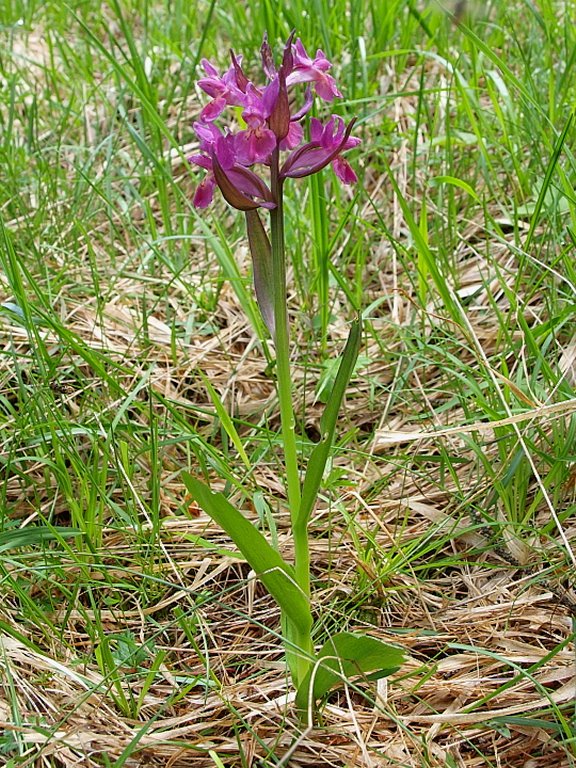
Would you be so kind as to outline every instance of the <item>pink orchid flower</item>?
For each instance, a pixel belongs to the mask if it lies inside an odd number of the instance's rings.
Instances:
[[[287,78],[287,85],[290,86],[299,83],[313,82],[318,96],[326,101],[330,102],[342,96],[333,77],[326,73],[332,66],[322,50],[318,49],[314,59],[310,59],[300,39],[293,45],[294,68]]]
[[[202,121],[209,122],[216,120],[222,113],[227,106],[242,106],[244,102],[244,93],[238,84],[237,75],[237,70],[234,63],[222,77],[217,69],[208,60],[202,59],[202,65],[208,77],[198,80],[198,86],[214,99],[204,107],[200,116]]]
[[[341,117],[333,115],[325,126],[316,118],[311,118],[310,131],[311,141],[300,147],[289,155],[281,169],[280,173],[281,177],[301,178],[316,173],[331,163],[337,176],[343,183],[348,184],[354,183],[357,179],[356,175],[347,161],[341,157],[341,153],[356,146],[360,143],[360,139],[349,136],[355,121],[352,121],[346,127]]]
[[[338,178],[345,184],[353,184],[358,178],[342,153],[357,146],[361,140],[350,136],[354,120],[346,126],[342,118],[333,114],[325,124],[313,117],[310,123],[310,141],[304,143],[303,121],[313,105],[313,91],[328,103],[341,96],[334,79],[328,72],[332,65],[320,49],[313,59],[309,57],[301,40],[291,35],[285,45],[280,66],[276,67],[270,45],[265,37],[261,48],[262,66],[268,82],[263,86],[257,86],[246,76],[241,64],[241,57],[231,52],[231,66],[223,75],[206,59],[202,63],[206,76],[197,83],[211,97],[194,126],[199,142],[200,153],[190,156],[190,162],[206,170],[207,174],[196,190],[193,201],[194,207],[203,208],[209,206],[217,186],[231,206],[247,211],[258,207],[275,208],[278,189],[268,186],[252,168],[259,165],[268,169],[277,168],[277,183],[281,184],[286,177],[299,178],[318,172],[331,163]],[[243,124],[240,130],[234,132],[228,127],[223,134],[216,124],[227,106],[240,107]],[[302,104],[294,106],[292,92],[298,84],[307,84]],[[280,153],[289,153],[281,164]]]

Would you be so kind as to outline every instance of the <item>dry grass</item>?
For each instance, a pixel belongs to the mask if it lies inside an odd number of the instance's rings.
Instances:
[[[130,746],[126,765],[215,765],[206,751],[215,750],[225,765],[277,764],[270,754],[292,766],[483,766],[487,759],[500,766],[569,766],[570,758],[557,743],[547,714],[552,704],[564,710],[576,697],[573,638],[573,603],[561,602],[542,575],[525,565],[532,559],[529,543],[511,539],[507,544],[511,562],[502,559],[470,519],[462,518],[450,483],[442,483],[432,466],[411,473],[407,453],[416,457],[441,440],[462,460],[460,489],[473,485],[476,459],[466,437],[474,434],[492,452],[494,424],[466,424],[462,412],[444,412],[438,434],[414,429],[412,412],[387,410],[368,453],[346,455],[345,464],[354,489],[342,488],[330,507],[316,510],[312,567],[324,586],[317,592],[317,614],[321,624],[341,623],[401,642],[410,652],[410,663],[384,688],[364,698],[353,691],[339,694],[323,709],[324,728],[303,732],[285,699],[289,692],[278,634],[278,612],[240,562],[219,552],[228,545],[223,535],[195,508],[189,509],[176,471],[184,459],[177,445],[163,451],[159,471],[162,485],[160,539],[146,573],[160,579],[145,606],[137,589],[131,610],[125,589],[138,583],[142,566],[132,556],[139,543],[130,530],[105,529],[93,576],[119,607],[98,612],[109,636],[129,631],[142,646],[151,638],[167,656],[142,701],[137,721],[120,715],[93,657],[94,637],[85,629],[94,612],[83,593],[50,616],[59,633],[49,639],[18,619],[18,603],[5,594],[0,619],[24,635],[26,643],[3,633],[0,659],[4,680],[0,719],[30,750],[30,765],[42,765],[53,755],[62,766],[100,765],[103,753],[113,762]],[[149,341],[144,350],[138,341],[139,307],[127,297],[137,296],[139,285],[123,282],[97,318],[89,306],[63,306],[64,316],[78,339],[131,370],[122,386],[132,391],[140,371],[150,370],[150,388],[174,402],[194,408],[207,399],[193,371],[199,365],[235,410],[242,415],[275,411],[272,389],[263,360],[230,290],[221,295],[218,319],[221,332],[180,346],[174,363],[168,330],[162,317],[149,318]],[[408,543],[422,541],[430,529],[446,540],[437,555],[454,561],[450,571],[432,567],[424,578],[400,561]],[[82,414],[88,422],[119,406],[117,400],[100,401],[99,415],[87,411],[86,400],[101,384],[87,372],[81,391],[73,381],[53,400],[62,413]],[[547,406],[540,404],[502,424],[536,422],[542,428],[574,412],[574,400]],[[355,382],[346,419],[360,424],[380,418],[369,400],[365,379]],[[6,477],[11,513],[32,524],[38,499],[27,499],[19,476]],[[390,558],[390,565],[359,560],[349,527],[357,536],[368,530],[376,557]],[[139,698],[148,662],[138,669],[120,669],[125,696]],[[173,607],[181,607],[197,625],[200,649],[193,646],[174,617]],[[276,495],[282,487],[273,464],[256,467],[257,481]],[[443,373],[426,371],[427,383],[419,382],[435,415],[434,391],[442,393]],[[3,325],[3,335],[14,344],[21,362],[30,350],[21,330]],[[48,491],[38,510],[66,517],[66,505]],[[82,574],[75,557],[59,566],[69,586]],[[374,484],[390,473],[400,447],[404,468],[375,493]],[[471,312],[471,325],[486,349],[495,340]],[[284,551],[291,550],[284,516],[277,519]],[[22,469],[29,481],[44,468],[29,460]],[[146,460],[133,481],[145,497]],[[49,588],[58,604],[58,583],[37,583],[40,596]],[[82,369],[82,361],[61,360],[62,371]],[[215,549],[199,550],[193,536],[208,539]],[[180,700],[182,681],[199,679]],[[568,541],[576,540],[575,526],[564,529]],[[339,507],[348,509],[348,524],[337,516]],[[361,598],[368,621],[353,606]],[[13,722],[14,698],[22,721]],[[574,497],[574,486],[566,489],[566,504]],[[359,571],[366,575],[360,596]],[[4,368],[5,392],[11,372]],[[394,376],[378,368],[372,375]],[[508,725],[494,729],[497,717]]]

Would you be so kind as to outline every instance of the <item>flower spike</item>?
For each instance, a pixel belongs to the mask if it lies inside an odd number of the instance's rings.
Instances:
[[[356,182],[356,174],[342,154],[358,145],[360,140],[351,136],[354,120],[346,126],[342,118],[334,115],[324,124],[315,117],[310,120],[310,141],[303,143],[304,132],[302,123],[312,108],[314,94],[329,102],[341,96],[334,79],[328,72],[332,65],[320,48],[311,59],[300,39],[296,39],[294,30],[285,43],[280,66],[276,67],[271,47],[265,34],[260,51],[263,70],[268,82],[262,87],[249,80],[242,66],[242,57],[230,51],[231,65],[223,75],[206,59],[201,60],[205,75],[197,83],[211,99],[203,109],[194,127],[199,140],[200,153],[192,156],[189,161],[206,170],[207,174],[194,194],[193,203],[198,208],[206,207],[212,200],[215,188],[219,187],[228,204],[246,212],[261,207],[272,209],[277,205],[278,189],[270,188],[253,168],[260,165],[267,171],[276,163],[276,175],[270,175],[270,184],[281,184],[285,178],[301,178],[318,172],[331,163],[338,178],[345,184]],[[241,130],[218,129],[217,122],[228,106],[240,108],[243,125]],[[296,87],[301,84],[306,85],[303,98],[297,99]],[[284,152],[290,153],[281,161]]]
[[[398,649],[371,638],[344,632],[334,634],[316,654],[313,642],[311,600],[311,569],[308,524],[319,495],[321,482],[335,441],[337,416],[347,386],[355,370],[362,334],[360,318],[353,322],[321,422],[322,439],[311,449],[305,473],[299,455],[294,404],[287,291],[287,255],[284,213],[284,183],[287,177],[301,178],[318,172],[331,163],[338,178],[347,185],[357,178],[343,154],[361,141],[351,135],[355,123],[333,114],[325,123],[313,116],[309,122],[309,140],[304,139],[303,122],[308,115],[315,95],[329,102],[342,95],[329,71],[332,65],[319,48],[314,58],[309,57],[301,40],[291,33],[285,44],[280,64],[277,68],[266,34],[260,50],[265,79],[263,84],[251,82],[242,67],[242,58],[231,51],[231,66],[223,75],[207,60],[202,61],[205,75],[198,84],[211,98],[194,124],[199,150],[188,159],[206,172],[195,192],[192,204],[204,209],[212,200],[217,186],[229,205],[244,212],[248,242],[252,259],[254,290],[261,317],[271,336],[285,470],[285,488],[293,538],[293,564],[282,557],[279,552],[253,524],[221,494],[187,474],[184,478],[188,491],[205,512],[227,533],[280,607],[286,660],[296,691],[295,702],[299,715],[311,718],[316,702],[343,678],[362,673],[378,679],[398,669],[403,657]],[[227,107],[235,107],[229,120],[221,127],[216,123]],[[259,214],[261,208],[271,211],[266,223]]]

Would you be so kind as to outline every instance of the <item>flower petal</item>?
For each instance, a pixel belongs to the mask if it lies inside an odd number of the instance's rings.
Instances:
[[[326,101],[331,102],[334,98],[342,96],[333,77],[326,73],[332,66],[321,49],[317,50],[315,58],[311,59],[308,55],[301,40],[297,39],[293,47],[293,67],[287,78],[287,85],[291,86],[297,83],[314,82],[317,95]]]
[[[205,106],[202,110],[200,115],[200,119],[205,122],[214,122],[222,113],[227,105],[226,98],[219,96]]]
[[[206,155],[196,154],[197,155],[192,155],[187,158],[189,162],[210,171],[212,170],[212,163],[211,158]]]
[[[198,185],[193,198],[193,203],[194,207],[202,209],[208,207],[212,201],[216,182],[212,172]]]
[[[282,150],[291,150],[298,146],[302,140],[303,136],[303,127],[298,123],[291,122],[288,133],[284,139],[280,142],[279,147]]]
[[[299,178],[311,175],[321,170],[338,156],[345,148],[350,139],[350,134],[355,122],[353,118],[344,131],[344,124],[341,118],[333,116],[324,128],[320,137],[320,141],[312,141],[293,151],[288,157],[282,167],[280,173],[280,179],[288,177]],[[318,135],[319,129],[316,123],[313,131]]]
[[[357,176],[347,160],[339,156],[332,161],[332,166],[336,175],[344,184],[349,185],[357,182]]]

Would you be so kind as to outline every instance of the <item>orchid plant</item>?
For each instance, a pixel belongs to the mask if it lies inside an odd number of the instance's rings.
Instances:
[[[194,125],[200,152],[189,157],[191,163],[207,171],[194,193],[194,207],[204,209],[212,202],[216,187],[231,206],[245,213],[257,303],[274,345],[276,364],[276,383],[281,420],[281,441],[284,451],[285,482],[294,546],[294,563],[287,561],[261,531],[225,498],[189,473],[184,473],[185,486],[203,510],[225,530],[281,609],[283,636],[288,666],[296,692],[296,703],[300,712],[313,712],[317,701],[334,686],[354,674],[366,674],[374,680],[400,668],[402,651],[375,638],[348,632],[335,633],[318,651],[314,651],[308,527],[334,441],[338,413],[357,360],[361,337],[361,318],[354,320],[321,421],[321,438],[311,451],[302,479],[298,452],[292,392],[287,294],[283,196],[286,179],[310,176],[330,165],[343,184],[353,184],[358,178],[343,154],[361,143],[352,133],[354,120],[348,123],[333,113],[325,122],[309,116],[315,96],[329,104],[341,96],[324,53],[319,49],[311,59],[301,40],[290,36],[284,47],[281,64],[277,68],[266,36],[260,51],[266,84],[260,87],[249,79],[242,66],[242,57],[231,52],[231,65],[223,74],[207,60],[202,61],[205,74],[197,83],[210,98]],[[262,221],[260,209],[269,215],[269,235]],[[298,86],[305,86],[300,104],[297,100]],[[230,107],[231,117],[223,118]]]

